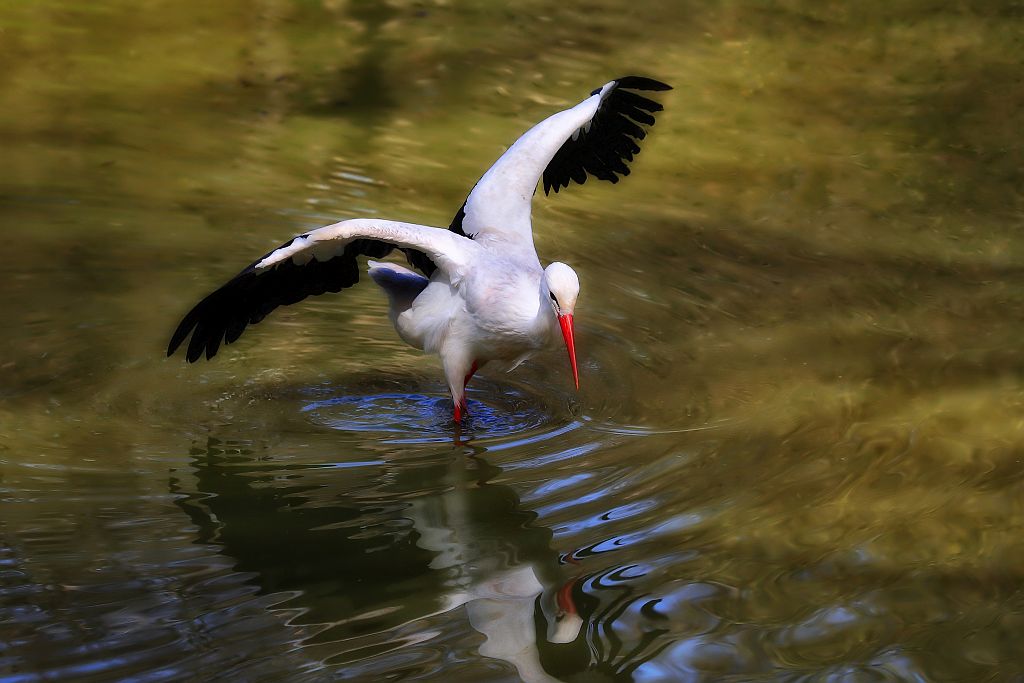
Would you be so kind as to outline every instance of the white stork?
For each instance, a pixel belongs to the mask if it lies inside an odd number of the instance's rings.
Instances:
[[[197,304],[181,321],[168,344],[168,357],[191,335],[185,358],[190,362],[215,356],[222,342],[234,343],[248,325],[258,323],[276,307],[352,286],[359,280],[358,255],[381,258],[398,248],[421,274],[397,264],[369,261],[369,276],[389,295],[391,320],[400,337],[415,348],[440,355],[454,404],[454,419],[458,424],[466,412],[465,386],[476,371],[489,362],[509,362],[511,369],[561,336],[566,346],[577,390],[579,385],[575,352],[573,317],[580,284],[574,269],[556,261],[543,268],[536,253],[532,234],[531,201],[542,176],[546,194],[591,176],[614,183],[630,172],[627,164],[640,150],[638,143],[662,105],[632,91],[662,91],[671,87],[648,77],[628,76],[604,84],[578,105],[549,117],[522,135],[477,182],[448,229],[377,219],[349,219],[299,235],[255,262]]]

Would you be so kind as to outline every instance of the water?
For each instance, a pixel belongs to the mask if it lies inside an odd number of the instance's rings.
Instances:
[[[1024,259],[1022,13],[1017,3],[565,3],[244,2],[66,2],[0,3],[3,262],[0,388],[0,680],[579,680],[977,681],[1024,678],[1022,561]],[[292,235],[346,216],[381,216],[445,226],[480,172],[526,127],[621,73],[649,74],[676,86],[630,177],[617,186],[589,182],[534,205],[541,257],[571,263],[582,275],[577,333],[582,392],[575,394],[563,354],[554,351],[508,375],[485,373],[470,386],[471,421],[456,435],[437,363],[401,345],[387,324],[383,296],[369,284],[276,313],[207,365],[162,358],[169,332],[192,303],[253,258]]]

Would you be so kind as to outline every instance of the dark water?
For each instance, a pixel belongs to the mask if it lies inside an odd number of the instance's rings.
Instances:
[[[89,680],[1024,681],[1024,353],[1024,172],[1024,14],[1019,3],[682,3],[298,2],[41,2],[0,2],[0,217],[6,253],[0,264],[0,681]],[[542,258],[572,263],[582,277],[577,336],[582,392],[574,393],[562,353],[553,352],[508,375],[487,373],[470,388],[471,421],[456,435],[437,362],[402,346],[386,321],[384,298],[370,285],[277,312],[209,365],[162,358],[169,331],[194,300],[288,236],[347,216],[378,216],[446,226],[474,179],[526,127],[624,73],[648,74],[676,86],[630,177],[617,186],[591,183],[535,203],[535,225]]]

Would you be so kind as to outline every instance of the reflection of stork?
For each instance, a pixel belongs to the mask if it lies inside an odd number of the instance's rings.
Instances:
[[[479,649],[480,654],[509,662],[515,666],[521,678],[528,683],[555,681],[542,667],[538,647],[537,621],[545,623],[544,635],[550,643],[567,643],[576,639],[583,624],[569,593],[573,581],[566,582],[562,587],[546,591],[539,574],[546,574],[548,569],[531,562],[510,564],[506,554],[482,555],[471,518],[467,513],[465,487],[454,487],[439,497],[417,502],[408,512],[420,534],[418,546],[437,553],[430,565],[432,569],[452,572],[455,576],[451,590],[445,594],[448,610],[464,605],[472,627],[487,638]]]
[[[433,465],[353,471],[342,489],[335,469],[253,457],[243,452],[227,453],[213,441],[194,458],[195,489],[184,479],[173,482],[174,491],[188,494],[179,502],[200,529],[199,542],[219,544],[221,553],[235,559],[235,571],[251,572],[262,593],[292,593],[280,607],[302,612],[297,622],[314,628],[316,635],[302,645],[316,649],[316,657],[338,663],[363,659],[366,652],[387,653],[409,645],[393,637],[396,630],[416,620],[463,610],[471,626],[486,637],[479,654],[509,662],[525,681],[557,681],[543,670],[538,647],[576,640],[583,622],[573,605],[566,574],[550,544],[551,531],[531,524],[535,515],[521,509],[513,489],[488,482],[501,470],[475,458]]]
[[[545,191],[583,182],[590,176],[614,182],[630,172],[627,164],[640,150],[638,143],[646,134],[640,124],[653,124],[661,105],[632,91],[668,90],[668,85],[648,78],[628,76],[604,84],[576,106],[548,117],[517,140],[477,182],[448,229],[377,219],[351,219],[317,229],[294,238],[245,268],[234,278],[199,302],[182,320],[169,341],[168,356],[190,337],[185,355],[189,362],[216,355],[222,342],[230,343],[277,307],[354,285],[359,279],[358,256],[382,257],[399,248],[422,275],[395,264],[370,262],[369,274],[391,299],[390,317],[400,337],[414,347],[440,355],[454,404],[456,423],[466,410],[465,387],[477,370],[491,361],[515,365],[562,337],[567,349],[575,383],[579,387],[574,341],[574,312],[580,288],[576,272],[558,261],[542,268],[534,246],[531,217],[532,196],[543,178]]]

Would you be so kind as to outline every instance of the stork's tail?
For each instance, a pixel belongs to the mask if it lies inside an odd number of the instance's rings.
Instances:
[[[375,283],[379,286],[388,294],[391,305],[393,315],[397,315],[409,308],[413,301],[429,284],[429,280],[421,275],[400,265],[393,263],[368,260],[368,273]]]

